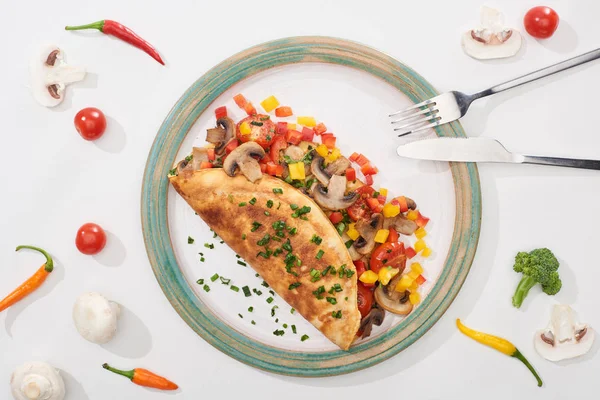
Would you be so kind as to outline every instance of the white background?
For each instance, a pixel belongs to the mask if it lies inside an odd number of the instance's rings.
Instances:
[[[8,379],[18,364],[35,359],[46,360],[62,370],[71,399],[156,399],[167,395],[181,399],[226,397],[303,399],[319,396],[356,399],[381,395],[414,399],[597,398],[599,391],[597,344],[586,358],[554,365],[540,358],[532,348],[532,332],[546,325],[553,302],[571,303],[585,322],[600,325],[597,251],[600,235],[594,225],[600,216],[597,200],[600,173],[533,166],[480,165],[483,200],[483,221],[479,250],[466,284],[446,314],[431,331],[406,351],[378,366],[351,375],[324,379],[303,379],[277,376],[252,369],[220,353],[195,335],[169,305],[150,270],[141,235],[139,200],[144,164],[155,134],[165,115],[186,88],[209,68],[235,52],[264,41],[287,36],[317,34],[342,37],[374,46],[413,67],[439,90],[474,91],[598,47],[600,3],[591,0],[546,2],[557,10],[563,19],[555,37],[541,43],[527,36],[523,51],[513,59],[482,63],[466,57],[459,47],[460,34],[478,21],[480,1],[374,2],[353,1],[253,2],[146,1],[142,2],[104,1],[20,2],[1,0],[2,70],[0,176],[4,182],[0,202],[0,293],[7,293],[39,267],[40,256],[12,251],[17,244],[34,243],[52,251],[58,268],[40,291],[0,315],[0,399],[10,398]],[[600,158],[598,134],[594,125],[600,66],[596,63],[477,103],[462,122],[468,135],[498,138],[511,150],[534,154]],[[43,109],[34,102],[27,88],[27,62],[33,51],[43,42],[56,42],[66,51],[69,62],[87,66],[90,73],[86,81],[71,88],[64,104],[54,110]],[[70,322],[73,298],[86,290],[98,290],[126,306],[121,335],[104,349],[81,340]],[[511,307],[509,299],[520,277],[510,269],[515,252],[542,246],[550,247],[560,259],[564,288],[554,299],[533,291],[520,311]],[[153,43],[165,55],[166,69],[141,52],[106,36],[63,32],[63,25],[92,22],[103,17],[122,21]],[[469,340],[457,332],[453,321],[458,316],[474,327],[510,338],[529,358],[546,382],[540,390],[523,365]],[[183,388],[178,393],[162,394],[135,386],[104,371],[100,364],[108,361],[120,367],[144,366],[173,379]],[[84,106],[99,106],[109,117],[109,131],[96,143],[83,142],[73,128],[73,115]],[[77,228],[91,219],[110,231],[108,248],[96,258],[78,254],[73,242]],[[534,1],[514,0],[487,4],[502,7],[509,25],[521,28],[521,18]]]

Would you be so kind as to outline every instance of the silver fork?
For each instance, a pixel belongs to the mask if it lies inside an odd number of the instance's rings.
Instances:
[[[454,121],[464,116],[473,101],[531,82],[600,58],[600,48],[536,71],[495,86],[486,90],[470,95],[456,91],[447,92],[407,108],[407,109],[390,114],[389,117],[401,117],[392,121],[392,125],[403,124],[394,128],[394,132],[399,132],[398,137],[403,136]]]

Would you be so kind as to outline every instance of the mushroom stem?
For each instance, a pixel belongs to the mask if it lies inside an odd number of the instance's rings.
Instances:
[[[86,71],[84,67],[65,65],[56,65],[48,72],[47,76],[47,80],[48,84],[68,84],[76,82],[83,80],[86,74]]]
[[[105,363],[102,366],[103,368],[108,370],[116,374],[118,374],[126,377],[130,379],[131,380],[133,380],[135,371],[133,370],[126,371],[117,369],[112,367],[109,364]]]

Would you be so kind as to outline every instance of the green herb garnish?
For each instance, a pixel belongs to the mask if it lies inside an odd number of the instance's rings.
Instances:
[[[276,305],[272,307],[271,312],[271,317],[274,317],[276,312],[276,309],[280,308]]]
[[[272,208],[274,204],[272,200],[268,200],[266,204],[268,208]]]
[[[328,302],[333,305],[337,304],[337,302],[336,298],[332,297],[328,297],[326,298],[327,302]]]
[[[254,309],[251,305],[248,309],[248,312],[253,312],[253,308]]]
[[[271,215],[270,212],[265,210],[264,213],[265,216],[270,216]]]
[[[245,297],[249,297],[251,296],[251,292],[248,286],[244,286],[242,289],[245,296]]]
[[[210,290],[210,288],[206,283],[203,287],[203,288],[205,292],[209,292]]]
[[[240,207],[243,207],[247,205],[247,203],[245,202],[241,202],[237,205]]]
[[[285,331],[281,330],[276,330],[272,333],[276,336],[283,336],[285,333]]]
[[[209,279],[213,282],[215,282],[218,278],[219,280],[219,275],[216,273]]]
[[[250,124],[256,126],[263,126],[263,122],[251,121]]]
[[[315,234],[314,233],[311,239],[311,242],[316,244],[319,245],[322,243],[322,238]]]
[[[324,251],[320,249],[315,257],[318,260],[320,260],[324,254]]]
[[[273,191],[273,193],[278,194],[283,194],[283,189],[281,188],[274,188]]]
[[[255,220],[252,224],[251,232],[254,232],[259,229],[262,225],[262,224],[256,221]]]
[[[340,310],[336,311],[333,311],[332,313],[332,317],[337,319],[341,319],[342,317],[342,311]]]
[[[254,196],[249,202],[249,204],[254,205],[256,205],[254,204],[258,201],[257,200]]]
[[[269,299],[268,297],[266,301],[268,301],[266,302],[270,304],[271,303],[274,301],[273,297],[269,297]]]
[[[222,284],[228,285],[230,283],[231,279],[228,279],[221,276],[220,279]]]
[[[295,325],[291,325],[292,332],[295,334],[297,333],[296,327]]]
[[[239,287],[232,285],[231,284],[230,289],[236,292],[239,292]]]
[[[297,282],[290,284],[288,289],[291,290],[293,290],[299,287],[300,285],[301,287],[301,283],[300,282]]]
[[[325,287],[323,286],[321,286],[316,289],[316,290],[312,292],[315,297],[320,300],[321,299],[323,298],[322,294],[325,293]]]
[[[349,240],[345,242],[345,245],[348,250],[353,244],[354,242],[353,240]]]
[[[204,279],[200,278],[202,279],[199,279],[195,282],[199,285],[203,285],[204,283]]]
[[[188,244],[193,244],[195,240],[190,236],[188,236]]]
[[[211,249],[214,249],[214,244],[210,243],[206,243],[205,242],[204,247]]]
[[[301,337],[301,341],[303,342],[309,339],[309,336],[305,334]]]

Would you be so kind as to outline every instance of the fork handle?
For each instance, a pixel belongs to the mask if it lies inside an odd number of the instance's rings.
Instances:
[[[600,160],[573,159],[569,158],[546,157],[538,156],[524,156],[523,163],[530,164],[536,164],[558,166],[575,168],[595,170],[600,170]]]
[[[586,53],[558,63],[541,69],[520,77],[495,86],[491,88],[475,94],[472,97],[476,99],[484,97],[504,91],[560,72],[600,58],[600,49],[596,49]]]

